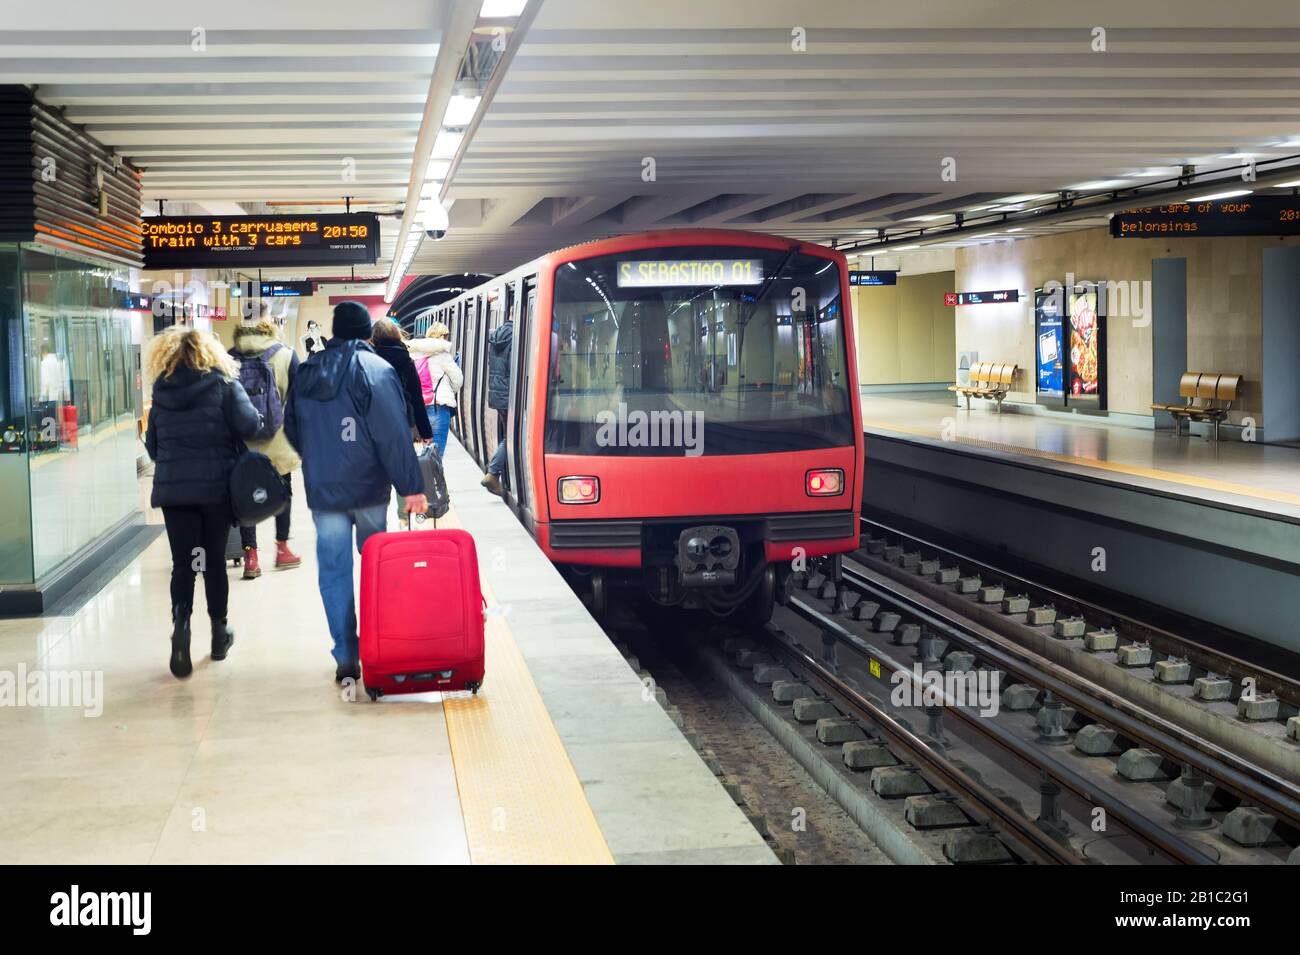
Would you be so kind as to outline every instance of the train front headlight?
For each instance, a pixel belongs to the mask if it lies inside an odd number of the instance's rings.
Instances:
[[[806,493],[810,496],[834,496],[844,493],[844,472],[840,469],[813,469],[806,472]]]
[[[600,490],[599,479],[594,476],[569,476],[560,478],[558,485],[558,498],[560,503],[567,504],[594,504],[600,499]]]

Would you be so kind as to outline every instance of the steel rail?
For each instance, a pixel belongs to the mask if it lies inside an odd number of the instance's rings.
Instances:
[[[1107,625],[1120,627],[1130,636],[1137,637],[1163,651],[1197,657],[1198,664],[1215,673],[1221,673],[1239,681],[1244,678],[1253,678],[1259,690],[1276,694],[1289,705],[1300,706],[1300,683],[1284,675],[1223,652],[1193,639],[1182,637],[1150,624],[1000,568],[872,518],[862,517],[861,523],[915,544],[932,552],[942,554],[993,578],[1028,592],[1035,593],[1067,613],[1099,619]]]
[[[992,721],[982,718],[963,707],[950,707],[951,712],[1004,751],[1050,777],[1091,805],[1101,807],[1113,819],[1152,848],[1173,861],[1185,864],[1207,865],[1216,864],[1216,860],[1123,803],[1080,774],[1054,760],[1046,759],[1047,754]],[[831,616],[793,596],[786,606],[814,624],[834,634],[838,639],[858,652],[876,659],[868,645]],[[1026,823],[1037,832],[1041,831],[1021,815],[1006,809],[1022,826]],[[900,665],[890,663],[898,670],[909,672]],[[877,712],[882,712],[879,707],[871,704]]]
[[[1084,864],[1087,860],[1010,807],[986,786],[950,762],[923,739],[901,724],[890,714],[871,700],[847,685],[823,663],[802,647],[787,642],[772,633],[779,652],[813,674],[823,691],[844,701],[849,709],[857,711],[858,715],[876,725],[906,757],[907,761],[923,768],[949,789],[961,795],[977,810],[986,814],[986,822],[991,822],[1008,834],[1023,856],[1036,862],[1062,864]]]

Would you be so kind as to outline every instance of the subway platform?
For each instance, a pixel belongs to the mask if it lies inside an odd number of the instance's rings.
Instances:
[[[244,582],[232,566],[230,618],[238,639],[226,662],[210,662],[198,625],[193,677],[177,682],[167,671],[169,550],[161,535],[82,605],[42,617],[0,620],[0,672],[54,684],[71,677],[83,691],[77,706],[57,706],[53,692],[38,706],[22,692],[0,707],[0,747],[9,770],[0,777],[0,863],[156,863],[776,863],[774,855],[501,501],[478,486],[479,471],[453,437],[445,466],[455,509],[442,525],[463,527],[475,534],[488,606],[486,683],[478,696],[429,694],[371,702],[334,685],[330,644],[316,587],[313,528],[298,479],[291,541],[304,565]],[[258,530],[267,552],[272,531],[269,522]],[[199,584],[195,620],[204,617]]]
[[[1223,441],[1115,425],[1079,415],[1019,413],[957,407],[946,391],[903,395],[867,394],[862,401],[866,456],[864,514],[1014,562],[1021,569],[1041,568],[1087,587],[1130,596],[1141,606],[1167,611],[1293,655],[1300,652],[1292,611],[1300,599],[1300,450],[1225,437]]]

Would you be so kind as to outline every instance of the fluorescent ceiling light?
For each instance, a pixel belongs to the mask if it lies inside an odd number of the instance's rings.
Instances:
[[[433,146],[431,156],[435,159],[449,159],[454,155],[464,136],[463,132],[444,129],[438,133]]]
[[[480,12],[480,17],[487,18],[499,18],[518,17],[527,5],[527,0],[484,0]]]
[[[1300,180],[1290,181],[1292,182],[1279,183],[1269,187],[1270,188],[1300,188]]]
[[[1222,154],[1217,158],[1224,159],[1253,159],[1256,154],[1252,153],[1236,152],[1226,154]]]
[[[921,246],[914,244],[908,245],[895,247],[885,251],[890,252],[898,252],[917,249]]]
[[[1081,183],[1067,187],[1069,189],[1075,191],[1090,191],[1110,189],[1127,184],[1127,180],[1117,179],[1110,180],[1100,180]]]
[[[1006,230],[1006,232],[1010,233],[1022,231],[1024,227],[1015,227]]]
[[[1050,198],[1054,198],[1055,194],[1027,194],[1005,197],[997,201],[998,205],[1025,203],[1031,201]]]
[[[1181,173],[1181,167],[1173,166],[1158,166],[1147,168],[1131,174],[1133,178],[1167,178],[1177,176]]]
[[[450,168],[450,163],[444,159],[432,159],[428,164],[426,168],[425,177],[426,181],[433,181],[441,183],[445,178]],[[441,139],[441,135],[437,138]]]
[[[442,124],[444,128],[449,127],[465,127],[472,121],[481,100],[480,96],[467,96],[455,93],[450,99]]]
[[[918,215],[909,217],[907,221],[939,221],[948,217],[945,215]]]
[[[1234,190],[1187,198],[1184,202],[1203,202],[1242,196],[1251,194],[1253,190],[1247,189],[1242,190]]]

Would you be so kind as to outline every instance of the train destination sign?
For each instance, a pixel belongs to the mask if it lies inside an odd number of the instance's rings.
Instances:
[[[1122,238],[1216,237],[1258,235],[1283,236],[1300,234],[1300,196],[1242,196],[1197,202],[1185,202],[1130,209],[1114,215],[1109,222],[1112,237]]]
[[[370,213],[349,214],[149,217],[142,220],[145,269],[228,267],[352,265],[376,263],[379,251],[379,217]]]
[[[620,288],[724,285],[728,286],[761,284],[763,280],[763,267],[761,259],[702,259],[698,260],[653,260],[621,261],[617,263],[617,284]]]

